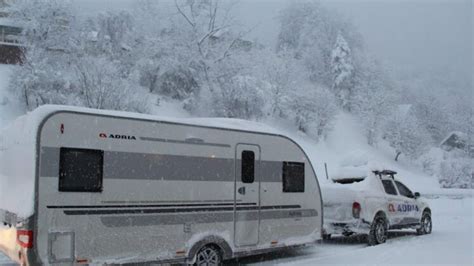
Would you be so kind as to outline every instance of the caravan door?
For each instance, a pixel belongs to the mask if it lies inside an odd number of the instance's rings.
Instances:
[[[238,144],[236,147],[235,162],[235,171],[234,212],[234,242],[237,247],[242,246],[256,245],[259,239],[260,199],[260,177],[259,173],[260,159],[260,147],[256,145],[244,144]]]

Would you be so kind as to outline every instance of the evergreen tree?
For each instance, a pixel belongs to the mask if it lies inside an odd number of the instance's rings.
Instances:
[[[354,84],[353,80],[354,72],[354,68],[351,56],[351,50],[347,42],[341,34],[340,32],[337,36],[336,42],[332,51],[331,56],[331,65],[333,77],[333,81],[332,88],[339,102],[344,109],[350,110],[350,99],[353,93],[353,88]]]

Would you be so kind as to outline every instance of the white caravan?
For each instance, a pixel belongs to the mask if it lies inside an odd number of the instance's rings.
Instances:
[[[251,122],[229,119],[160,119],[153,116],[61,106],[43,106],[19,119],[3,132],[0,150],[0,210],[0,217],[4,225],[0,227],[0,249],[14,260],[28,265],[49,264],[116,264],[154,262],[167,263],[201,263],[218,264],[223,260],[314,243],[322,234],[322,203],[319,185],[310,161],[301,147],[289,138]]]

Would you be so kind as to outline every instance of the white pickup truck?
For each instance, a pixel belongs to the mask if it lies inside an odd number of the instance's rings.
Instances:
[[[416,229],[418,234],[430,234],[432,229],[431,210],[427,204],[421,200],[418,192],[413,193],[402,183],[394,177],[396,172],[388,170],[373,171],[366,177],[347,178],[334,180],[334,184],[322,187],[324,207],[324,235],[326,239],[335,234],[341,234],[347,236],[354,234],[367,234],[368,244],[373,245],[384,243],[387,237],[387,231],[393,229],[411,228]]]

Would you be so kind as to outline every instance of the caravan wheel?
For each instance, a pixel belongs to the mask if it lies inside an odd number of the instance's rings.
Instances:
[[[218,265],[222,264],[222,256],[220,250],[213,245],[206,245],[196,254],[196,258],[195,265],[200,266],[211,266]]]

